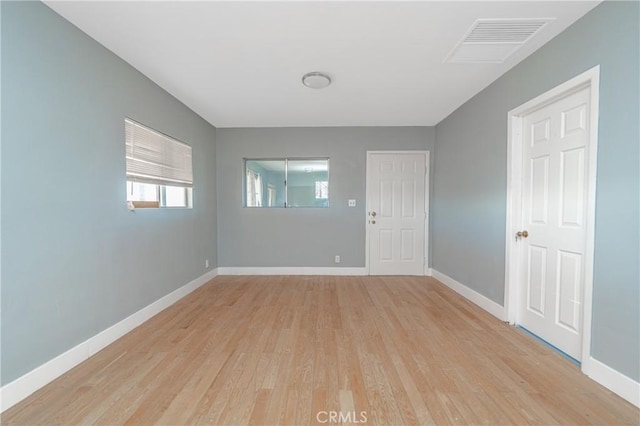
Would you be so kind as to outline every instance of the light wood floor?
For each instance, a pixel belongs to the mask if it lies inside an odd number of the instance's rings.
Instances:
[[[151,424],[302,425],[328,421],[330,411],[339,412],[343,420],[377,425],[430,424],[640,424],[640,410],[581,374],[576,366],[513,327],[504,324],[430,278],[412,277],[218,277],[3,414],[2,424]]]

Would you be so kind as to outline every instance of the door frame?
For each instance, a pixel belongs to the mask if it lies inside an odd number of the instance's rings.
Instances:
[[[584,374],[589,374],[591,351],[591,334],[595,221],[597,152],[598,138],[599,92],[600,66],[596,66],[514,109],[508,112],[507,181],[507,195],[505,269],[505,293],[504,304],[507,321],[515,326],[519,321],[519,305],[520,291],[519,280],[521,269],[520,245],[516,244],[514,235],[522,226],[522,187],[523,133],[524,117],[534,111],[585,88],[590,88],[590,122],[587,172],[586,231],[583,296],[582,301],[582,333],[581,368]]]
[[[370,275],[370,252],[369,248],[370,238],[370,228],[367,223],[369,219],[369,207],[370,199],[369,188],[371,164],[371,156],[377,154],[423,154],[425,157],[425,212],[424,255],[423,276],[430,276],[429,259],[429,224],[430,220],[429,211],[429,189],[431,167],[430,166],[430,150],[366,150],[366,157],[365,197],[365,223],[366,227],[365,238],[365,275]]]

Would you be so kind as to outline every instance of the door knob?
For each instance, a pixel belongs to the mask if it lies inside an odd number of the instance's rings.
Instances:
[[[372,213],[371,211],[371,216],[373,217],[377,217],[375,216],[377,215],[375,211],[373,211]]]
[[[516,234],[516,238],[527,238],[528,236],[529,235],[527,230],[523,230],[525,231],[518,231]]]
[[[370,222],[371,224],[375,224],[376,223],[375,220],[371,220]]]

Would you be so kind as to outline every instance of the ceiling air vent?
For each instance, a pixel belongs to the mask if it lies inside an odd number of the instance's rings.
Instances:
[[[549,18],[542,19],[477,19],[461,41],[446,58],[444,62],[457,63],[502,63],[512,54],[529,40],[553,19]]]

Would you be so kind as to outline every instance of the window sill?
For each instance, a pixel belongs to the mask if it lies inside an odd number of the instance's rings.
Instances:
[[[127,206],[131,209],[146,208],[160,208],[160,203],[157,201],[129,201]]]

